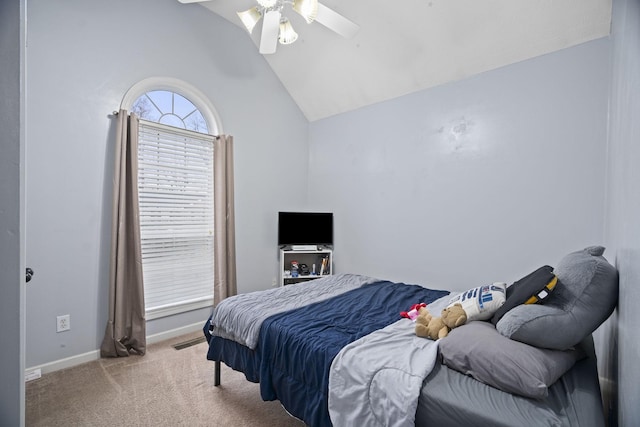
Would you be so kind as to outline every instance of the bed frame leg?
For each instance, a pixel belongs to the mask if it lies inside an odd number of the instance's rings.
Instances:
[[[220,376],[221,366],[221,362],[218,360],[216,360],[215,363],[215,371],[214,382],[214,386],[220,386],[221,380]]]

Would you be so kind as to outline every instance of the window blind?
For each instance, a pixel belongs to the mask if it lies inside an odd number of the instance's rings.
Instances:
[[[142,257],[145,301],[147,319],[155,318],[206,306],[212,304],[214,276],[214,227],[213,136],[140,120],[138,155],[139,164],[138,181]]]

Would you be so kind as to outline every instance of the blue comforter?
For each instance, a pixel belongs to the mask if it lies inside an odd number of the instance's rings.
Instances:
[[[262,324],[259,343],[255,351],[257,359],[254,366],[259,367],[259,379],[262,398],[266,400],[278,399],[289,412],[311,426],[331,426],[328,410],[328,376],[332,360],[344,346],[374,331],[385,327],[398,320],[400,311],[406,311],[413,304],[422,302],[429,303],[449,293],[447,291],[433,290],[416,285],[379,281],[315,304],[269,317]]]

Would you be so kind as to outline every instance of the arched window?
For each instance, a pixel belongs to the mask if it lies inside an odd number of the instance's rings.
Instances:
[[[223,133],[222,124],[215,108],[208,98],[196,88],[178,79],[165,77],[153,77],[141,81],[132,86],[127,92],[120,107],[134,113],[140,117],[146,120],[212,135],[219,135]],[[196,124],[199,119],[194,121],[199,115],[207,130],[197,129],[179,123]],[[192,106],[197,111],[190,115]],[[178,95],[173,97],[169,94]]]
[[[207,124],[202,114],[194,104],[186,98],[179,94],[168,90],[155,90],[146,92],[135,101],[132,107],[131,112],[135,113],[138,117],[146,120],[202,133],[209,133]]]
[[[122,108],[134,113],[140,118],[138,134],[138,187],[143,276],[146,316],[148,320],[213,305],[214,261],[214,218],[213,141],[220,128],[215,111],[203,95],[185,83],[170,79],[149,79],[133,87],[127,94]]]

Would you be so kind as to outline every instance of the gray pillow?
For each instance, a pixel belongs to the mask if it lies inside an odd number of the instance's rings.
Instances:
[[[506,288],[506,301],[495,313],[491,319],[491,321],[494,325],[510,310],[520,304],[533,303],[537,303],[549,295],[549,294],[555,287],[557,283],[557,278],[553,272],[553,267],[546,265],[539,268]]]
[[[498,332],[506,337],[538,347],[561,350],[571,348],[592,332],[609,317],[617,304],[618,294],[618,272],[603,256],[604,247],[594,246],[568,254],[563,258],[554,271],[559,281],[554,292],[540,304],[520,305],[508,311],[496,325]]]
[[[473,321],[450,331],[448,336],[439,341],[439,348],[444,364],[449,367],[491,386],[507,392],[531,398],[540,399],[546,397],[550,386],[584,356],[583,350],[556,350],[542,349],[509,339],[499,334],[491,322]]]

